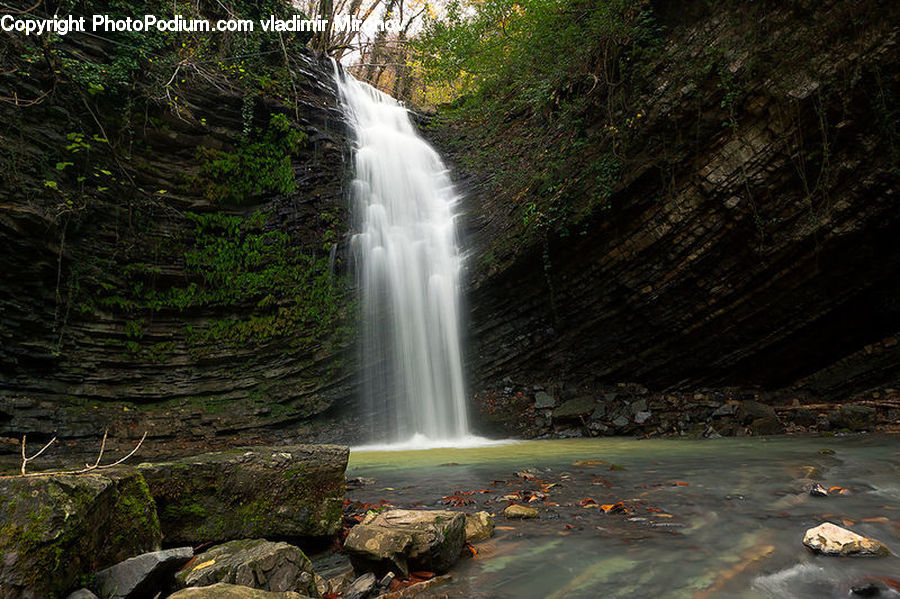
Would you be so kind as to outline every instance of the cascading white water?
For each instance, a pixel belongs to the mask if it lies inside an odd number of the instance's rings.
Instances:
[[[354,78],[335,65],[335,74],[344,112],[355,136],[355,179],[352,184],[354,228],[353,248],[362,300],[362,390],[373,432],[372,441],[438,443],[460,441],[467,437],[468,429],[460,333],[460,293],[461,257],[458,249],[453,211],[457,196],[441,157],[416,131],[405,108],[393,98]]]

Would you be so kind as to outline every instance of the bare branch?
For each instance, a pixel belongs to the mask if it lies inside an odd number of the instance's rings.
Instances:
[[[23,435],[21,446],[22,463],[21,468],[21,475],[25,477],[27,463],[38,457],[52,445],[56,440],[55,436],[41,449],[36,453],[30,457],[26,457],[26,441],[27,435]]]

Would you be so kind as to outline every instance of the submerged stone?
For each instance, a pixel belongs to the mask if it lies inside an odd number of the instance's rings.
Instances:
[[[860,535],[847,529],[846,529],[827,522],[806,531],[804,536],[803,544],[813,551],[827,555],[848,556],[887,556],[890,552],[888,547],[880,541]]]
[[[310,561],[300,548],[283,542],[272,542],[262,539],[233,541],[214,547],[199,555],[176,576],[180,587],[203,587],[219,582],[231,583],[268,591],[300,591],[312,597],[319,597],[319,592],[315,583],[315,575]]]
[[[96,567],[104,568],[138,554],[158,549],[161,537],[155,506],[143,477],[131,468],[96,474],[0,478],[0,553],[3,557],[0,567],[0,588],[3,599],[36,599],[60,595],[74,587],[79,576],[90,572]]]
[[[165,463],[139,465],[158,507],[159,518],[166,542],[192,544],[267,537],[323,537],[335,534],[340,529],[342,504],[345,487],[345,473],[349,452],[348,447],[329,445],[299,445],[274,447],[257,447],[204,454]]]
[[[458,559],[465,543],[466,519],[464,513],[445,510],[393,510],[382,513],[371,514],[360,524],[352,528],[344,543],[344,548],[357,572],[370,571],[380,575],[392,570],[405,576],[411,570],[425,570],[439,573],[446,572]]]

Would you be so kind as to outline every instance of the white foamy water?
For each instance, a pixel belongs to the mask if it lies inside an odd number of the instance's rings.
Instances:
[[[361,292],[362,374],[363,402],[373,429],[370,442],[436,447],[469,442],[460,334],[460,279],[462,264],[456,236],[453,208],[458,198],[440,156],[416,131],[405,108],[392,98],[336,68],[335,75],[344,111],[355,137],[354,174],[352,193],[354,226],[353,247]]]

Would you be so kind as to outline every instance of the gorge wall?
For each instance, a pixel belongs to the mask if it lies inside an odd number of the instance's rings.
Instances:
[[[624,57],[625,71],[570,93],[580,104],[560,93],[559,109],[542,114],[481,114],[455,105],[442,108],[427,129],[456,164],[467,193],[464,219],[470,256],[471,366],[482,413],[508,431],[534,435],[547,430],[542,411],[531,408],[536,389],[547,390],[558,401],[589,395],[600,398],[619,383],[634,382],[658,394],[728,388],[717,401],[750,397],[780,404],[873,400],[896,408],[900,369],[900,228],[897,112],[898,84],[898,7],[884,2],[656,3],[652,4],[658,30],[658,53],[642,65]],[[565,102],[578,106],[566,113]]]
[[[67,443],[101,435],[107,425],[113,438],[126,442],[149,430],[150,439],[250,438],[261,431],[337,439],[348,427],[335,432],[302,424],[353,406],[355,306],[340,245],[347,233],[343,187],[347,146],[333,82],[331,63],[302,49],[302,40],[266,39],[181,38],[70,36],[26,39],[18,34],[3,34],[0,117],[0,272],[0,436],[45,439],[55,434]]]

